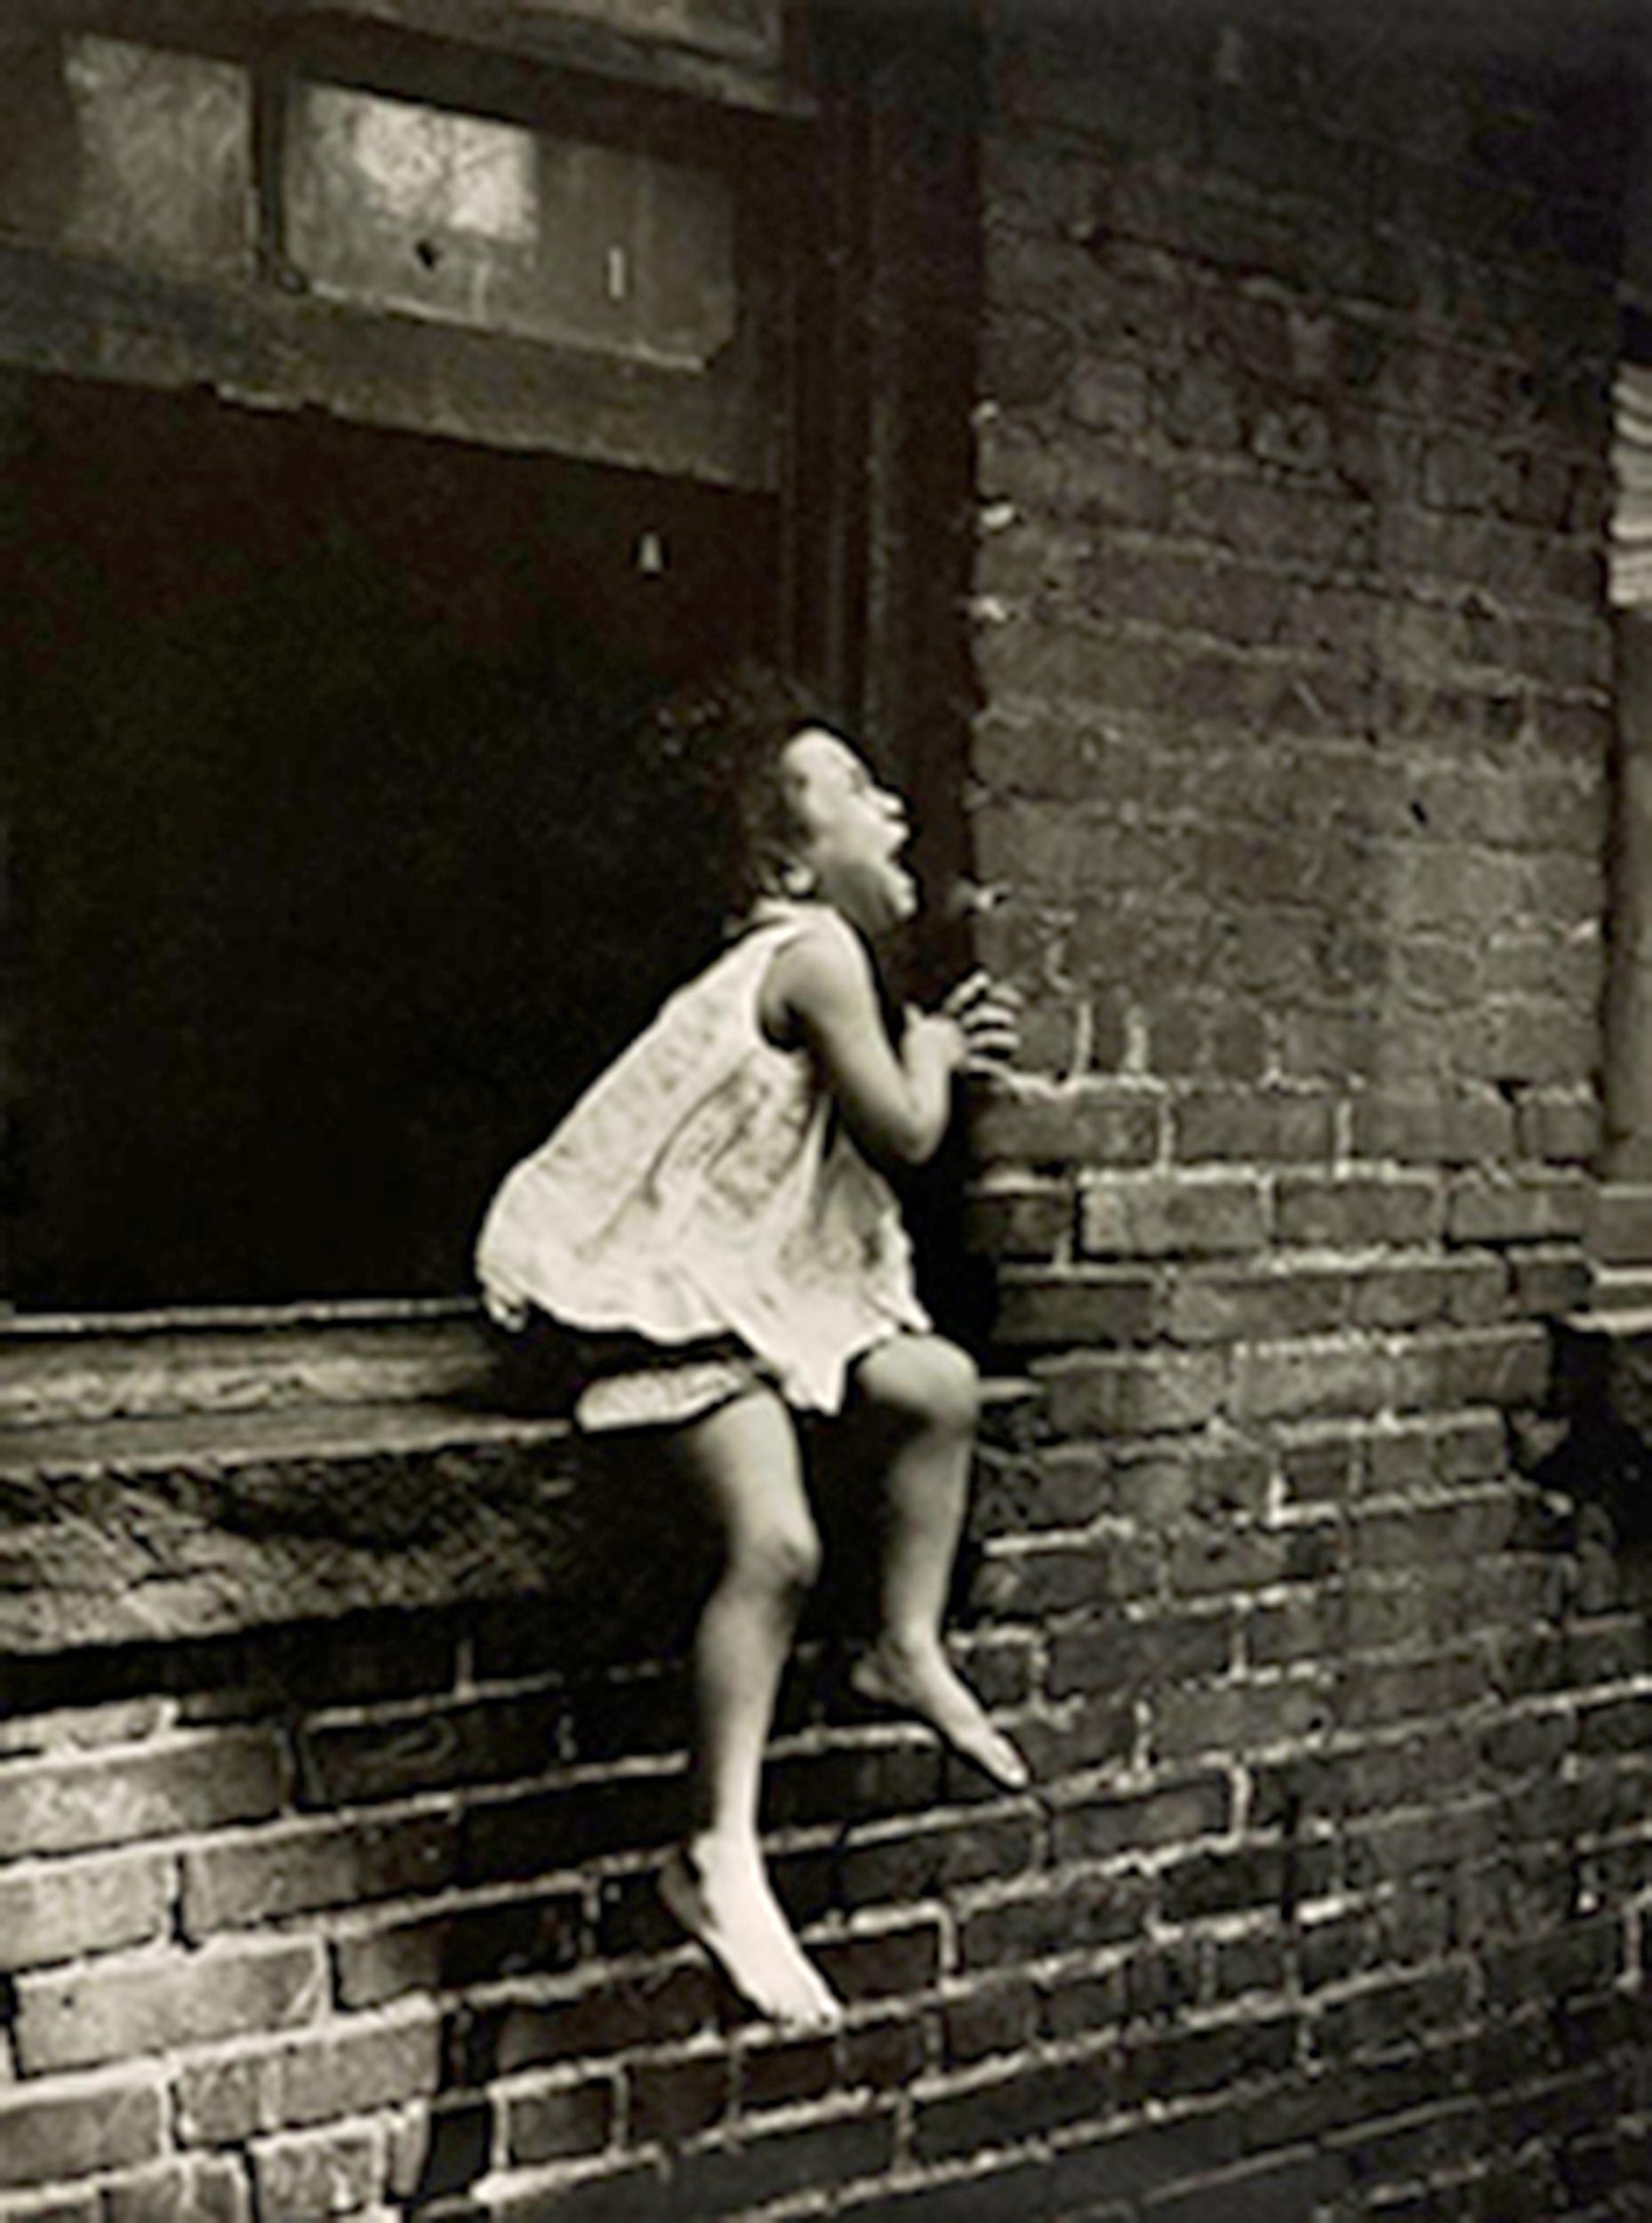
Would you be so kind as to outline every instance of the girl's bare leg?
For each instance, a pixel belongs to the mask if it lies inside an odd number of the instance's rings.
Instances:
[[[760,1390],[726,1404],[678,1433],[676,1456],[695,1483],[724,1539],[723,1568],[701,1614],[694,1646],[695,1727],[694,1824],[689,1842],[667,1866],[661,1889],[674,1914],[713,1953],[742,1994],[762,2012],[789,2022],[819,2026],[836,2018],[839,2003],[800,1947],[770,1887],[757,1833],[760,1773],[777,1692],[801,1603],[818,1570],[820,1546],[806,1497],[795,1430],[781,1399]]]
[[[880,1629],[873,1646],[856,1664],[850,1679],[861,1694],[910,1712],[929,1722],[946,1741],[1006,1788],[1020,1789],[1030,1780],[1026,1764],[1010,1740],[993,1727],[978,1700],[952,1668],[941,1640],[943,1615],[966,1513],[978,1398],[975,1368],[966,1354],[938,1336],[902,1336],[867,1352],[857,1366],[854,1423],[865,1431],[882,1465],[884,1530],[879,1585]]]

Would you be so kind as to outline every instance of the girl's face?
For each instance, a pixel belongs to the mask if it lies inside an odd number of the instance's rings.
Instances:
[[[794,860],[811,875],[814,892],[870,935],[881,934],[912,916],[918,905],[914,878],[898,861],[910,832],[902,798],[879,785],[855,750],[824,727],[812,727],[792,736],[781,753],[781,778],[795,827]]]

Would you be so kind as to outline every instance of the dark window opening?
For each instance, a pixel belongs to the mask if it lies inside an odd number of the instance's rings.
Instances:
[[[30,1308],[124,1307],[460,1291],[468,1285],[469,1241],[491,1183],[559,1113],[685,967],[669,840],[637,847],[638,775],[624,739],[635,708],[665,686],[745,651],[773,652],[781,569],[776,502],[675,479],[229,407],[208,398],[38,379],[17,429],[0,582],[8,613],[0,665],[12,709],[23,1007],[15,1099],[12,1297]]]

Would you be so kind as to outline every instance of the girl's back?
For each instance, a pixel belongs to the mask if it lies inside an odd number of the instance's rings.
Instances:
[[[654,1022],[583,1096],[547,1143],[509,1174],[487,1216],[477,1250],[478,1272],[493,1316],[517,1325],[533,1305],[578,1328],[635,1335],[670,1347],[733,1335],[755,1353],[796,1405],[832,1412],[841,1404],[846,1370],[855,1356],[897,1328],[928,1325],[913,1289],[910,1248],[892,1190],[855,1148],[806,1049],[778,1047],[764,1032],[762,991],[776,956],[805,937],[852,936],[853,930],[826,905],[774,900],[759,905],[750,926],[713,965],[670,999]]]

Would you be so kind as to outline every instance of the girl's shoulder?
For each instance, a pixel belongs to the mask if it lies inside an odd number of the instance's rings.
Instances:
[[[859,931],[828,904],[793,905],[799,916],[792,923],[792,930],[775,946],[763,976],[758,1011],[766,1036],[778,1047],[790,1046],[802,1035],[814,1035],[822,1020],[836,1014],[839,1021],[862,1019],[878,1010],[877,976],[871,954]]]
[[[777,929],[769,958],[768,973],[772,979],[778,972],[799,980],[817,978],[823,981],[853,982],[872,979],[874,967],[870,952],[861,933],[830,905],[817,902],[795,902],[785,904],[783,917],[777,907],[772,922]]]

